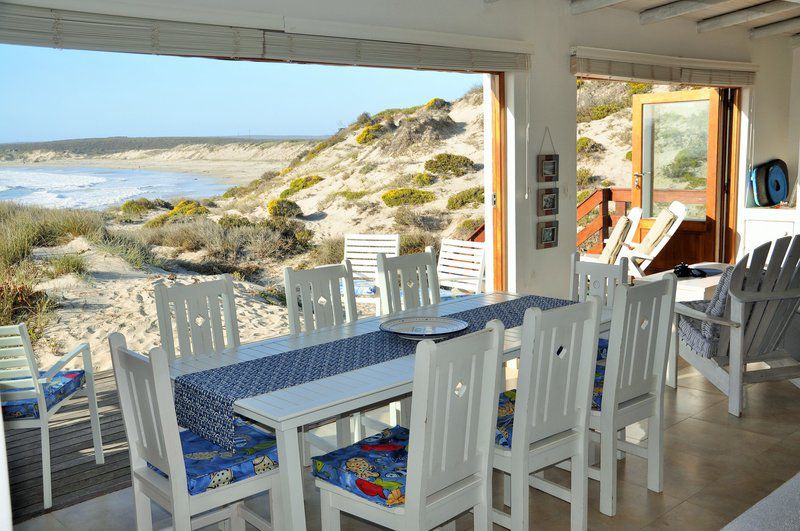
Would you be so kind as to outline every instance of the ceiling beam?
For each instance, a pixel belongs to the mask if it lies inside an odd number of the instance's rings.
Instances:
[[[658,22],[678,17],[692,12],[701,10],[728,0],[679,0],[667,4],[644,10],[640,14],[640,24],[646,24]]]
[[[750,36],[753,39],[768,37],[778,35],[800,32],[800,17],[793,18],[761,26],[751,29]]]
[[[625,0],[571,0],[571,10],[573,14],[580,14],[616,5],[624,1]]]
[[[792,46],[796,48],[800,48],[800,33],[796,34],[792,37]]]
[[[773,0],[767,2],[705,19],[698,22],[697,27],[698,32],[705,32],[729,27],[742,24],[768,16],[800,8],[800,4],[793,2],[781,0]]]

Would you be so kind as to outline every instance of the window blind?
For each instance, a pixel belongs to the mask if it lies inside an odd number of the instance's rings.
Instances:
[[[755,84],[756,66],[748,63],[727,62],[662,56],[619,51],[577,47],[571,50],[571,71],[576,76],[625,81],[643,81],[723,87],[740,87]]]
[[[276,60],[288,62],[302,62],[480,72],[524,70],[529,69],[529,55],[520,53],[347,38],[285,33],[278,31],[158,20],[87,13],[0,3],[0,43],[75,49],[154,54]]]

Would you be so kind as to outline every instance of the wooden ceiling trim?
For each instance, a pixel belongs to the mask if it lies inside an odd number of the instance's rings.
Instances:
[[[705,32],[729,27],[748,23],[758,19],[800,8],[800,3],[781,0],[774,0],[760,4],[712,17],[707,18],[698,22],[697,25],[698,32]]]
[[[800,32],[800,17],[795,17],[789,19],[753,28],[750,32],[751,38],[756,39],[785,34],[791,34]]]
[[[711,6],[725,2],[726,0],[678,0],[673,2],[652,8],[644,10],[640,12],[640,24],[649,24],[683,16],[689,13],[706,9]]]

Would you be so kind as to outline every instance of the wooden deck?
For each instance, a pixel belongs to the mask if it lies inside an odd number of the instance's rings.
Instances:
[[[51,461],[53,480],[53,510],[62,508],[130,486],[129,455],[113,372],[107,371],[96,375],[96,385],[100,409],[103,444],[106,462],[101,466],[95,464],[87,402],[85,397],[73,399],[60,410],[50,423],[51,451]],[[40,433],[38,429],[25,430],[8,430],[6,434],[10,471],[12,503],[14,522],[18,523],[45,512],[43,506]]]

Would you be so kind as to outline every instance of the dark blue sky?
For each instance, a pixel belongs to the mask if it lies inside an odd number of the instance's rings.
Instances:
[[[434,97],[454,99],[481,82],[481,75],[384,69],[265,63],[81,51],[4,45],[0,46],[0,143],[114,136],[326,135],[351,122],[362,110],[373,113],[389,107],[404,107],[423,103]]]

